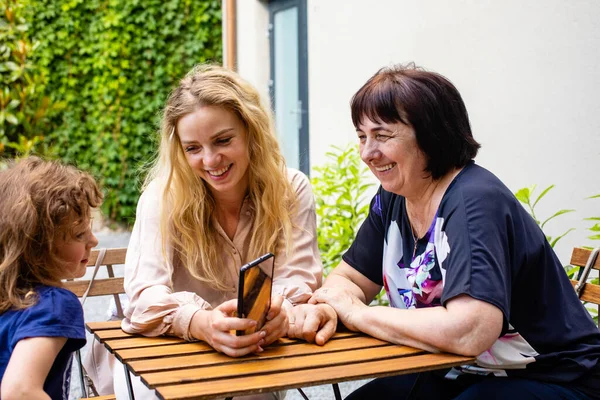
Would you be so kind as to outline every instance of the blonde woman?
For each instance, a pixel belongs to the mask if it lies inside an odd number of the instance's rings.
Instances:
[[[316,242],[316,220],[313,195],[307,178],[301,172],[286,168],[275,136],[271,114],[261,102],[257,91],[234,72],[218,66],[199,66],[188,73],[168,98],[162,120],[159,156],[149,175],[137,208],[137,215],[128,250],[125,269],[125,289],[130,300],[122,325],[124,331],[150,336],[165,335],[178,336],[190,341],[203,340],[218,351],[235,357],[257,352],[287,333],[288,325],[287,311],[295,304],[305,303],[322,282],[322,267]],[[233,336],[230,331],[250,328],[254,321],[234,317],[239,267],[267,252],[274,252],[275,258],[272,305],[265,326],[256,333],[244,336]],[[117,394],[124,386],[122,368],[115,368],[115,387]],[[136,399],[141,398],[142,390],[136,389]]]

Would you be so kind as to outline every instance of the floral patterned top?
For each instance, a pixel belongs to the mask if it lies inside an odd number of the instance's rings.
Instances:
[[[454,297],[465,294],[498,307],[504,314],[502,334],[493,346],[477,358],[477,366],[465,367],[452,371],[452,375],[465,372],[501,376],[515,376],[561,383],[577,382],[572,385],[596,399],[600,394],[600,332],[576,295],[562,266],[541,230],[506,186],[488,171],[470,162],[455,178],[444,194],[436,214],[425,236],[415,243],[406,211],[404,197],[379,189],[371,204],[370,212],[351,247],[343,256],[344,261],[375,283],[384,286],[391,306],[399,309],[442,306]]]

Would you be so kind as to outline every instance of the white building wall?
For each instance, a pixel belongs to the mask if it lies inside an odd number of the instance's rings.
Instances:
[[[254,0],[236,0],[236,41],[237,47],[236,51],[237,59],[236,67],[238,72],[258,89],[264,101],[269,104],[269,93],[270,59],[268,29],[269,20],[268,7],[266,2]]]
[[[413,61],[426,68],[443,74],[455,84],[463,96],[469,112],[475,138],[483,145],[476,161],[493,172],[512,190],[535,184],[540,188],[556,183],[556,187],[539,205],[538,216],[546,217],[561,208],[575,208],[577,212],[565,215],[546,226],[547,233],[556,234],[572,226],[579,229],[561,241],[556,249],[565,264],[574,245],[588,244],[585,217],[600,216],[600,200],[583,200],[588,196],[600,193],[600,179],[596,175],[600,161],[600,20],[600,3],[596,0],[540,0],[466,1],[426,0],[417,2],[405,0],[308,0],[310,157],[312,166],[322,163],[330,145],[356,141],[349,113],[349,101],[353,93],[380,67],[395,63]],[[238,55],[240,72],[268,94],[268,41],[265,48],[266,6],[257,0],[238,0]]]

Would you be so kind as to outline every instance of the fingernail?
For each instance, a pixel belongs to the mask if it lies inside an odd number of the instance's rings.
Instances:
[[[264,351],[264,349],[263,348],[259,346],[257,350],[258,353],[259,351],[259,353]]]
[[[266,331],[262,330],[264,331],[261,331],[260,336],[261,337],[265,337],[266,335]]]
[[[269,313],[266,318],[266,319],[270,321],[271,320],[275,317],[274,316],[272,313]]]

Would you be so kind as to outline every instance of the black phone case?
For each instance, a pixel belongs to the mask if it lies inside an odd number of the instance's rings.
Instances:
[[[261,329],[265,322],[270,307],[270,303],[272,288],[272,279],[274,268],[274,254],[268,253],[241,267],[240,272],[238,290],[238,306],[237,313],[239,318],[248,318],[256,320],[258,324],[254,327],[246,330],[237,330],[235,334],[239,336],[253,333]],[[271,265],[271,274],[270,276],[261,269],[258,265],[270,259]]]

